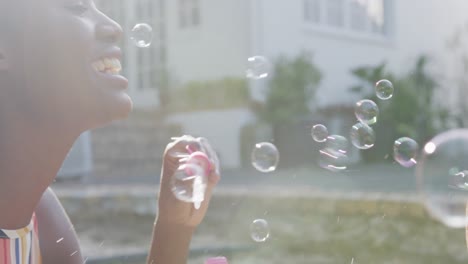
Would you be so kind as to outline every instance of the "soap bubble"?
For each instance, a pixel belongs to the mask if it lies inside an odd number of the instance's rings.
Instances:
[[[267,221],[263,219],[257,219],[252,222],[252,223],[250,227],[251,237],[255,242],[264,242],[268,239],[270,235],[270,231],[269,226]]]
[[[331,148],[341,153],[346,154],[347,154],[349,147],[348,140],[344,137],[340,135],[331,135],[327,137],[327,142],[326,146],[327,148]]]
[[[326,145],[324,149],[320,150],[320,154],[319,165],[323,168],[329,170],[333,172],[338,172],[343,171],[347,169],[348,159],[348,155],[347,157],[349,145],[348,141],[345,137],[338,135],[331,135],[327,137],[327,141]]]
[[[393,97],[394,89],[393,84],[389,81],[384,79],[377,82],[375,86],[376,94],[377,97],[382,100],[387,100]]]
[[[318,124],[313,126],[311,132],[313,139],[317,142],[325,142],[327,139],[328,135],[328,131],[327,127],[321,124]]]
[[[358,120],[363,123],[370,125],[374,124],[377,122],[377,118],[379,114],[379,109],[376,103],[371,100],[364,99],[356,103],[355,108],[355,115]]]
[[[204,169],[196,164],[190,163],[185,163],[180,165],[174,174],[171,179],[172,190],[176,198],[182,201],[192,203],[198,204],[204,201],[205,193],[207,185],[207,175],[205,175]]]
[[[417,157],[419,149],[419,147],[418,143],[414,140],[410,138],[406,137],[401,137],[403,138],[397,139],[394,143],[394,160],[400,164],[401,165],[408,168],[413,166],[417,164]]]
[[[273,143],[265,142],[256,144],[254,149],[251,154],[252,164],[254,168],[261,172],[266,173],[270,172],[275,171],[279,161],[279,152],[276,147]]]
[[[137,47],[144,48],[149,47],[151,44],[153,36],[152,30],[151,26],[145,23],[139,23],[134,26],[131,32],[130,38],[134,43]]]
[[[458,129],[445,132],[435,137],[426,144],[416,169],[416,173],[418,181],[418,187],[423,195],[425,205],[428,211],[433,217],[449,227],[456,228],[465,228],[468,222],[466,214],[468,197],[468,129]]]
[[[373,129],[369,126],[363,123],[356,123],[352,128],[350,134],[350,138],[352,143],[356,148],[361,149],[369,149],[373,147],[375,143],[376,139],[376,137]]]
[[[252,79],[256,80],[261,79],[268,77],[271,66],[270,62],[265,57],[261,56],[252,56],[254,57],[249,57],[247,61],[248,65],[246,73],[246,77]]]

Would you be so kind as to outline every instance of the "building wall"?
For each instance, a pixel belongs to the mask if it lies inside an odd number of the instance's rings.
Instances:
[[[179,1],[166,1],[166,26],[167,38],[166,42],[167,48],[168,69],[177,83],[184,83],[191,80],[203,80],[218,79],[227,76],[241,76],[245,71],[245,62],[248,55],[250,17],[248,10],[248,0],[200,0],[201,24],[197,27],[181,29],[179,23]]]
[[[161,119],[157,112],[136,110],[128,118],[91,131],[92,150],[94,166],[91,181],[98,182],[109,178],[114,178],[115,180],[148,177],[155,179],[160,174],[163,154],[166,146],[170,141],[173,131],[169,131]]]
[[[208,139],[219,156],[222,168],[238,168],[241,164],[241,155],[250,155],[250,153],[241,153],[241,144],[240,129],[253,121],[253,117],[249,111],[245,109],[232,109],[230,110],[200,112],[188,113],[173,115],[167,120],[170,123],[181,125],[185,134],[186,133],[198,137],[204,137]]]

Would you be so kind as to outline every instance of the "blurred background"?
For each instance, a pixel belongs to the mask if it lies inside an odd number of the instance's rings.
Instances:
[[[171,137],[186,134],[206,137],[218,153],[222,168],[222,178],[205,221],[195,235],[189,263],[202,263],[210,256],[224,255],[233,263],[434,263],[465,263],[468,259],[464,229],[451,229],[436,221],[424,208],[413,167],[408,169],[394,160],[394,141],[402,137],[409,137],[423,146],[437,134],[456,128],[464,128],[468,119],[468,2],[460,0],[136,0],[96,0],[97,7],[121,24],[124,30],[122,42],[124,75],[130,80],[129,92],[136,108],[128,119],[84,134],[79,138],[62,168],[53,186],[74,222],[90,263],[143,263],[157,209],[157,193],[163,150]],[[355,104],[362,99],[372,99],[380,110],[377,123],[372,125],[376,143],[368,150],[357,149],[350,140],[344,170],[338,173],[319,166],[324,143],[313,141],[311,130],[315,124],[324,124],[330,133],[349,137],[351,127],[356,123]],[[258,142],[272,142],[281,154],[277,169],[267,174],[257,171],[252,165],[252,151]],[[131,38],[132,28],[140,22],[151,26],[152,45],[143,48],[136,46]],[[265,242],[252,241],[249,226],[255,218],[268,221],[269,235]],[[260,78],[246,78],[251,56],[266,58],[267,75]],[[391,99],[382,101],[376,96],[374,84],[383,78],[392,81],[395,90]],[[468,164],[467,156],[459,156],[462,164]]]

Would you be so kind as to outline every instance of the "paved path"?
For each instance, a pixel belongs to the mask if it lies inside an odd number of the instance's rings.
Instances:
[[[310,196],[332,196],[352,199],[358,197],[388,197],[393,200],[401,196],[411,200],[416,199],[418,192],[416,186],[413,170],[402,168],[396,165],[386,164],[380,165],[364,166],[353,168],[343,173],[332,173],[320,168],[310,169],[296,169],[282,170],[267,174],[260,173],[253,170],[246,170],[226,171],[222,173],[222,179],[216,190],[216,195],[241,195]],[[157,194],[159,178],[158,176],[143,176],[134,177],[102,178],[87,178],[81,183],[62,183],[54,184],[54,188],[59,196],[76,197],[74,198],[89,196],[133,196],[140,197],[149,196],[153,197]]]

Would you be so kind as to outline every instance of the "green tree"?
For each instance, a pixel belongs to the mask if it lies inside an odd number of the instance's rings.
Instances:
[[[309,161],[310,153],[310,149],[301,137],[307,137],[303,130],[304,128],[298,123],[310,114],[309,104],[314,100],[315,94],[322,77],[320,70],[314,65],[311,53],[303,52],[295,57],[289,58],[282,56],[277,59],[274,65],[272,73],[272,77],[268,85],[265,102],[259,109],[260,120],[261,119],[272,127],[275,144],[281,154],[280,162],[282,167],[293,166]]]
[[[322,76],[321,71],[312,63],[312,54],[303,52],[294,58],[290,59],[284,56],[279,57],[273,67],[272,78],[269,83],[269,88],[266,97],[266,101],[261,116],[263,120],[274,126],[278,124],[289,123],[304,117],[310,113],[309,106],[310,101],[314,99],[315,92],[321,80]]]

